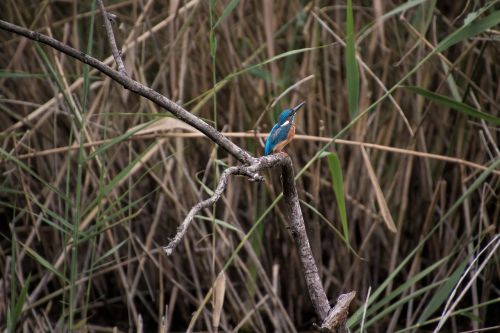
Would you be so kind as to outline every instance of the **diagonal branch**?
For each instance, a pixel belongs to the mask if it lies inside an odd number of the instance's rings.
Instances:
[[[8,22],[0,20],[0,29],[8,31],[48,45],[96,69],[122,85],[123,87],[136,93],[146,98],[175,115],[179,119],[197,129],[230,154],[243,163],[250,164],[255,158],[228,139],[224,135],[208,124],[169,99],[152,89],[111,68],[100,61],[55,39],[40,33],[30,30],[24,28]]]
[[[106,10],[102,0],[98,0],[98,1],[103,18],[106,31],[108,37],[112,52],[114,58],[118,68],[118,71],[123,75],[127,75],[123,61],[121,56],[121,52],[118,49],[110,21],[110,14]]]
[[[298,249],[304,275],[308,289],[309,294],[312,299],[316,300],[313,304],[315,311],[319,316],[322,322],[328,314],[330,308],[326,294],[321,283],[318,270],[307,235],[302,213],[295,184],[293,166],[290,158],[287,158],[287,162],[282,164],[282,179],[284,199],[287,203],[290,226],[291,233]]]
[[[282,179],[284,199],[287,204],[291,233],[298,251],[301,264],[309,295],[315,311],[321,322],[319,329],[323,332],[343,333],[348,331],[345,324],[349,311],[349,307],[355,296],[356,292],[351,292],[347,294],[343,294],[338,297],[337,304],[332,308],[329,303],[325,291],[321,282],[317,266],[313,256],[306,230],[295,183],[293,165],[290,158],[287,155],[282,167]]]

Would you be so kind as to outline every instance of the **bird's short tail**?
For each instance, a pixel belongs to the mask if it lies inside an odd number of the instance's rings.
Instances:
[[[271,154],[272,150],[271,143],[270,145],[270,140],[267,140],[265,147],[265,153],[264,155],[266,156],[270,154]]]

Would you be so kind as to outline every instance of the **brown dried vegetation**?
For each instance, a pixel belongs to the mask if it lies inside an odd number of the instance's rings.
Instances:
[[[256,156],[262,155],[262,135],[269,130],[281,109],[307,100],[307,108],[298,114],[298,138],[286,148],[294,162],[303,213],[328,297],[334,301],[341,292],[357,290],[350,321],[352,331],[387,332],[441,328],[445,331],[469,330],[500,325],[495,307],[500,300],[498,255],[499,185],[500,50],[498,24],[462,40],[420,63],[448,36],[462,27],[465,21],[487,19],[499,8],[491,1],[417,1],[397,4],[391,1],[354,1],[354,26],[359,73],[359,114],[369,108],[338,141],[325,150],[339,155],[343,174],[350,247],[345,243],[328,162],[316,153],[326,144],[316,136],[331,138],[351,122],[347,96],[354,93],[346,84],[346,5],[322,1],[241,1],[230,12],[232,1],[149,1],[105,1],[108,10],[118,16],[114,29],[128,74],[180,104],[216,127]],[[216,322],[220,331],[291,332],[310,329],[316,320],[301,276],[299,263],[280,203],[272,204],[281,191],[278,173],[267,173],[265,184],[254,184],[243,178],[232,178],[220,202],[200,215],[173,256],[167,257],[162,249],[192,206],[209,195],[226,165],[237,165],[237,161],[150,102],[131,93],[92,69],[46,46],[0,31],[0,327],[22,331],[65,331],[71,327],[88,331],[161,331],[209,330]],[[92,9],[92,1],[6,1],[0,3],[0,19],[42,32],[112,65],[113,61],[100,14]],[[442,102],[401,85],[418,87],[458,102],[458,108]],[[218,297],[215,310],[206,292],[213,286]],[[462,111],[463,104],[494,118]],[[153,129],[143,129],[149,121],[161,119]],[[373,104],[391,88],[391,96]],[[376,296],[365,305],[368,294]]]

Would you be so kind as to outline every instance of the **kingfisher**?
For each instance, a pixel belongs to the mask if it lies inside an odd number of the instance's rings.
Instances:
[[[296,112],[306,103],[303,102],[293,108],[288,108],[283,111],[280,115],[277,123],[273,127],[266,141],[265,150],[265,155],[281,152],[284,147],[292,140],[295,134],[295,123],[294,123]]]

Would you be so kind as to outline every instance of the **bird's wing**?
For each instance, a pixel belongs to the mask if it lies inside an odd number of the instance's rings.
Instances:
[[[266,155],[271,154],[272,150],[278,143],[283,141],[287,139],[287,136],[291,126],[290,122],[289,124],[282,126],[280,126],[277,124],[273,127],[266,141],[265,154]]]
[[[274,139],[276,135],[277,129],[279,128],[278,124],[275,124],[271,130],[266,140],[265,149],[265,155],[269,155],[271,153],[273,146],[274,148],[275,142],[274,144]]]

